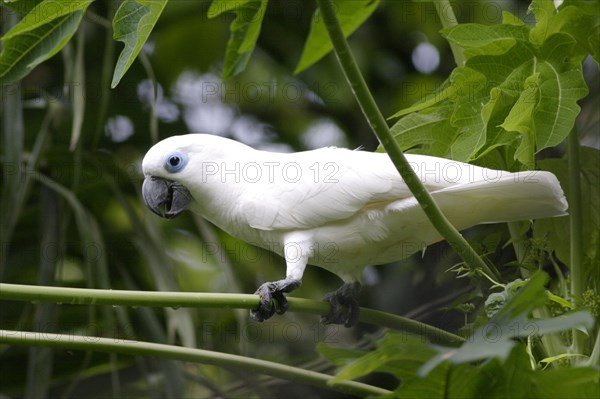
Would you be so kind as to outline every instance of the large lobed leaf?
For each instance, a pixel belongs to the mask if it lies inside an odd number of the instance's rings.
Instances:
[[[125,0],[118,9],[113,19],[113,38],[124,43],[124,47],[118,59],[113,76],[111,87],[115,88],[132,64],[143,47],[168,1],[169,0]]]
[[[211,5],[208,11],[208,17],[213,18],[226,12],[234,12],[236,16],[230,27],[230,37],[227,46],[222,74],[222,78],[226,79],[239,73],[244,70],[256,45],[260,32],[267,6],[269,0],[244,0],[240,1],[220,0],[214,0]]]
[[[28,3],[15,8],[21,12],[26,13],[22,20],[2,37],[3,50],[0,54],[0,84],[14,82],[26,76],[33,68],[54,55],[63,48],[77,30],[87,8],[94,0],[73,1],[69,0],[45,0],[38,3]]]
[[[420,152],[465,161],[471,161],[481,157],[496,147],[508,146],[513,158],[527,168],[533,168],[535,154],[545,148],[560,144],[572,128],[580,109],[576,102],[589,93],[582,75],[582,61],[587,51],[597,58],[596,39],[590,38],[589,31],[598,32],[600,14],[596,13],[598,6],[576,1],[566,1],[557,13],[552,1],[533,1],[530,11],[536,15],[536,26],[531,28],[509,13],[503,12],[503,24],[488,26],[477,24],[460,24],[442,31],[448,40],[464,49],[466,60],[465,66],[456,68],[438,92],[410,108],[398,112],[392,117],[402,117],[392,129],[398,143],[403,150],[415,149]],[[453,111],[445,119],[436,121],[445,128],[427,131],[420,143],[411,132],[420,127],[418,115],[426,115],[451,106]],[[430,147],[434,135],[436,142],[448,143],[447,146]]]

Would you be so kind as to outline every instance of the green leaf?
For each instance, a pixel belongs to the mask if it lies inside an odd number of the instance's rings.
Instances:
[[[377,349],[366,354],[342,368],[335,376],[334,381],[337,382],[353,379],[366,375],[374,371],[382,371],[391,373],[397,375],[401,375],[404,379],[409,378],[414,378],[416,366],[422,363],[429,358],[435,353],[425,342],[421,337],[413,336],[408,334],[396,333],[387,333],[382,340],[377,343]]]
[[[451,158],[460,161],[468,161],[472,154],[476,153],[486,142],[487,119],[486,121],[480,105],[487,100],[486,81],[485,76],[474,70],[464,67],[455,69],[453,85],[457,87],[457,95],[455,99],[455,106],[450,120],[453,127],[456,128],[456,136],[451,146]]]
[[[324,357],[330,361],[334,364],[339,367],[344,366],[360,357],[365,355],[367,352],[363,350],[348,348],[337,347],[329,345],[323,342],[319,342],[317,345],[317,351]]]
[[[113,19],[113,36],[114,40],[124,42],[124,47],[118,59],[111,84],[111,88],[115,88],[130,67],[137,56],[142,49],[156,23],[168,1],[169,0],[125,0],[118,9]]]
[[[409,335],[388,332],[377,344],[377,348],[357,359],[353,350],[320,345],[320,350],[326,348],[327,357],[334,356],[336,364],[344,366],[336,376],[336,381],[359,378],[374,372],[388,373],[400,380],[400,386],[393,392],[395,398],[490,398],[494,399],[511,398],[531,399],[562,398],[595,398],[600,380],[600,374],[595,368],[565,368],[550,370],[532,370],[529,355],[524,344],[516,343],[510,348],[504,361],[494,358],[476,365],[468,364],[449,364],[445,361],[424,377],[418,376],[417,371],[432,353],[432,349],[417,338]],[[489,345],[495,345],[490,340]]]
[[[0,84],[14,82],[26,76],[33,68],[54,55],[64,47],[78,28],[86,9],[93,0],[83,0],[79,2],[74,2],[67,0],[45,0],[32,8],[21,21],[2,37],[3,50],[0,56]]]
[[[541,360],[540,361],[541,364],[545,364],[544,368],[546,368],[549,364],[562,359],[576,357],[587,357],[587,356],[580,354],[563,353],[556,356],[548,357]]]
[[[542,62],[537,65],[541,78],[539,86],[540,90],[540,100],[534,114],[535,136],[537,151],[557,145],[563,141],[573,127],[575,120],[580,110],[577,101],[587,95],[588,90],[583,77],[581,63],[568,58],[575,46],[575,40],[568,35],[559,33],[550,36],[541,49]]]
[[[502,24],[511,25],[521,26],[525,23],[522,21],[517,17],[513,14],[507,11],[502,11]]]
[[[297,74],[308,68],[317,62],[332,50],[332,45],[322,19],[318,10],[315,10],[312,19],[310,31],[301,56],[294,73]],[[350,35],[364,23],[380,4],[380,0],[355,0],[351,1],[343,0],[334,0],[335,11],[343,31],[346,38]]]
[[[523,285],[523,281],[521,279],[517,279],[510,282],[503,288],[505,289],[501,292],[493,293],[489,295],[484,304],[485,314],[490,318],[494,316],[499,310],[503,308],[506,303],[516,295],[516,289]]]
[[[446,37],[447,40],[458,45],[466,50],[465,55],[467,59],[477,55],[500,55],[505,53],[519,41],[526,41],[528,37],[529,28],[523,25],[509,24],[504,24],[488,26],[472,23],[468,24],[461,24],[442,30],[442,34]]]
[[[268,3],[268,0],[246,0],[235,2],[228,0],[214,0],[209,9],[207,17],[212,18],[228,11],[232,11],[237,15],[230,27],[230,37],[227,46],[222,76],[223,80],[240,73],[245,69],[248,62],[257,42]]]
[[[4,7],[8,9],[17,13],[22,16],[26,15],[28,13],[43,0],[11,0],[7,1],[0,2],[0,7]]]
[[[533,0],[529,6],[528,13],[534,13],[536,21],[536,26],[531,29],[530,36],[531,42],[537,45],[541,45],[545,41],[550,29],[550,21],[556,10],[552,0]]]
[[[563,368],[544,371],[531,372],[530,381],[529,385],[535,393],[535,398],[564,398],[593,399],[598,397],[598,388],[600,384],[600,374],[597,368],[587,367],[589,368]]]
[[[552,22],[549,28],[549,34],[562,32],[568,34],[574,38],[584,51],[592,55],[595,61],[600,64],[600,1],[595,1],[591,2],[578,0],[572,1],[567,0],[561,6],[558,13],[552,18]]]
[[[454,367],[449,380],[447,398],[479,398],[500,399],[504,398],[525,399],[543,399],[554,398],[569,399],[573,398],[584,399],[597,397],[600,374],[595,368],[559,368],[551,370],[532,370],[526,350],[525,345],[519,344],[514,348],[505,362],[494,359],[477,367]]]
[[[509,133],[500,126],[508,114],[515,101],[514,97],[510,95],[505,91],[495,87],[490,90],[490,99],[483,106],[481,111],[483,119],[487,125],[486,138],[486,143],[478,153],[472,155],[470,159],[478,159],[488,154],[496,148],[509,145],[518,138],[513,133]]]
[[[402,132],[410,128],[409,124],[421,123],[422,117],[407,118],[412,111],[425,115],[438,112],[441,105],[454,107],[450,117],[451,127],[437,133],[445,137],[436,140],[450,144],[449,153],[454,160],[469,161],[479,159],[499,147],[507,147],[505,159],[509,164],[513,158],[528,168],[534,168],[535,154],[544,149],[561,143],[572,128],[580,109],[577,102],[587,94],[588,90],[582,75],[582,63],[586,50],[597,55],[600,40],[595,33],[600,31],[600,7],[598,2],[566,1],[557,13],[551,0],[537,0],[532,3],[531,12],[535,13],[537,25],[533,30],[511,14],[504,11],[502,24],[487,26],[476,24],[461,24],[442,30],[443,34],[450,42],[463,48],[466,59],[465,67],[457,68],[436,93],[397,113],[393,117],[405,116],[395,132],[399,144],[403,147],[429,150],[433,137],[426,133],[420,143],[418,137],[403,136]],[[433,155],[448,156],[439,151]]]
[[[400,119],[396,123],[391,129],[391,131],[400,147],[403,151],[416,152],[427,155],[438,156],[444,157],[449,154],[451,144],[456,132],[450,123],[450,118],[452,110],[452,105],[449,101],[445,101],[437,106],[418,113],[412,113]]]
[[[396,118],[415,112],[421,111],[433,106],[443,101],[456,95],[458,89],[456,85],[452,84],[452,77],[445,82],[445,84],[441,87],[434,93],[425,97],[425,98],[419,101],[412,106],[401,110],[389,117],[388,119],[392,119]]]
[[[471,337],[459,348],[452,348],[436,347],[438,354],[426,362],[419,370],[419,375],[425,376],[444,361],[449,361],[454,364],[462,364],[492,358],[507,359],[516,344],[515,339],[519,338],[552,333],[567,330],[579,326],[590,328],[594,325],[594,319],[589,312],[585,311],[568,314],[564,316],[548,319],[528,319],[528,315],[535,309],[544,304],[547,299],[544,286],[548,280],[548,276],[543,273],[536,273],[526,283],[490,320],[487,324],[475,330]]]
[[[521,141],[515,153],[515,159],[517,159],[529,169],[534,169],[534,161],[535,147],[532,115],[539,102],[539,89],[538,85],[539,79],[539,73],[534,73],[525,80],[525,87],[504,121],[500,126],[505,130],[509,132],[517,132],[521,134]]]

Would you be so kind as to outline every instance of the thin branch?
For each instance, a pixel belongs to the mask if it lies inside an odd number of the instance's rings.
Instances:
[[[257,307],[260,299],[258,295],[217,293],[202,293],[150,291],[112,290],[58,287],[10,284],[0,283],[0,300],[38,301],[82,305],[108,305],[166,307],[176,308],[185,307],[193,307],[231,309],[253,309]],[[421,335],[436,343],[455,345],[465,340],[461,337],[440,329],[414,320],[371,309],[361,308],[360,321],[379,325],[385,327]],[[300,298],[288,297],[289,311],[323,315],[330,311],[330,305],[326,302]]]
[[[317,0],[319,9],[341,67],[358,103],[376,135],[410,190],[435,228],[448,242],[464,260],[468,267],[473,271],[480,269],[490,276],[497,276],[481,258],[465,239],[447,219],[410,165],[395,140],[368,87],[352,54],[334,10],[332,0]]]
[[[583,252],[583,239],[582,228],[583,222],[581,208],[582,204],[581,191],[581,174],[579,150],[579,142],[576,128],[573,128],[569,135],[567,148],[569,176],[569,202],[570,224],[570,266],[571,296],[574,303],[581,300],[581,296],[584,290],[585,281],[582,256]],[[572,353],[579,354],[583,354],[585,346],[586,338],[585,334],[577,329],[573,329]]]
[[[205,350],[169,345],[115,338],[107,338],[23,331],[0,330],[0,343],[16,345],[51,347],[73,350],[95,351],[113,353],[120,353],[129,355],[148,356],[214,365],[221,367],[240,369],[247,371],[258,372],[291,381],[317,386],[321,388],[359,396],[386,395],[392,392],[381,388],[353,381],[347,381],[331,384],[333,376],[278,363],[242,356]]]

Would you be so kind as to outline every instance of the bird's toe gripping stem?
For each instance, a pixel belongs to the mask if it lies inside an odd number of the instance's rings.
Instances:
[[[285,313],[288,308],[288,303],[284,293],[288,293],[299,287],[303,281],[287,277],[289,278],[272,282],[268,282],[263,284],[256,290],[255,295],[259,295],[260,301],[258,308],[250,311],[251,318],[259,322],[265,321],[276,313],[281,314]]]
[[[342,324],[347,327],[351,327],[355,325],[359,317],[360,308],[356,299],[357,296],[360,290],[360,283],[356,282],[345,284],[335,291],[327,294],[323,299],[331,305],[331,310],[329,314],[321,317],[321,322],[325,324]]]

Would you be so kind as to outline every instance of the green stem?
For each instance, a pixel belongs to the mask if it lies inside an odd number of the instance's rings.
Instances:
[[[581,177],[578,134],[575,128],[569,134],[567,150],[568,154],[569,180],[570,185],[569,190],[570,236],[570,266],[571,296],[575,302],[580,300],[585,286],[583,264],[582,258],[583,250],[582,224],[583,224],[581,208],[581,186],[580,181]],[[586,337],[580,330],[573,329],[572,353],[583,353],[585,347]]]
[[[526,265],[527,253],[526,237],[520,232],[520,222],[509,222],[508,226],[511,239],[517,261],[520,265],[524,265],[519,269],[524,280],[530,278],[532,274],[528,268],[532,264]],[[544,358],[556,356],[565,353],[566,349],[559,334],[544,334],[540,338],[542,344],[539,350],[543,352],[542,357]],[[533,318],[542,319],[552,318],[552,315],[547,306],[542,306],[532,311]],[[553,362],[548,365],[553,368],[558,364]]]
[[[259,303],[259,296],[246,294],[206,293],[198,293],[151,291],[110,290],[24,285],[0,283],[0,300],[11,300],[53,302],[63,304],[88,305],[110,305],[164,307],[178,308],[183,307],[194,307],[230,309],[236,308],[245,309],[255,309]],[[444,344],[454,344],[464,342],[463,338],[429,325],[410,319],[370,309],[361,308],[360,321],[379,325],[385,327],[413,333],[424,336],[433,342]],[[325,302],[300,298],[288,297],[290,311],[294,311],[319,315],[323,315],[329,312],[330,306]]]
[[[104,40],[104,51],[102,55],[102,66],[100,76],[99,84],[100,92],[99,105],[97,109],[97,116],[91,144],[91,149],[95,151],[103,134],[106,123],[111,93],[110,89],[112,68],[114,64],[114,52],[115,42],[113,39],[112,25],[110,21],[114,15],[116,2],[108,2],[107,20],[94,14],[88,9],[86,16],[93,21],[98,22],[106,29]]]
[[[126,338],[107,338],[22,331],[0,330],[0,343],[15,345],[37,346],[61,348],[71,350],[96,351],[141,356],[148,356],[214,365],[222,367],[240,369],[253,372],[258,372],[295,382],[317,386],[324,389],[332,390],[363,397],[375,395],[380,396],[392,393],[388,390],[354,381],[343,381],[330,384],[333,376],[278,363],[242,356],[199,349],[147,342],[133,341]]]
[[[0,153],[2,160],[3,178],[0,187],[0,214],[3,220],[0,224],[0,282],[5,278],[9,248],[25,194],[25,186],[22,182],[27,175],[21,168],[24,144],[25,130],[23,112],[22,86],[19,82],[11,85],[2,86],[2,105],[2,131],[1,135],[2,145]],[[0,17],[5,22],[0,29],[0,34],[4,34],[19,23],[19,16],[15,13],[8,13],[0,15]]]
[[[411,192],[415,197],[432,224],[464,260],[466,264],[473,272],[479,269],[491,276],[496,276],[482,259],[448,220],[434,201],[432,197],[410,165],[394,139],[385,119],[381,113],[361,73],[348,45],[334,10],[332,0],[317,0],[320,12],[342,69],[349,84],[365,116],[369,122],[373,130]]]
[[[153,92],[152,99],[150,105],[149,126],[151,142],[153,143],[157,143],[159,139],[158,125],[158,121],[156,113],[156,104],[158,100],[158,82],[153,70],[153,69],[150,61],[143,50],[139,52],[138,56],[147,75],[153,86]]]
[[[452,27],[457,25],[458,23],[452,7],[449,0],[434,0],[433,2],[443,27],[446,28]],[[465,61],[464,50],[459,46],[455,43],[449,42],[450,47],[454,57],[456,65],[460,67],[465,65]]]

